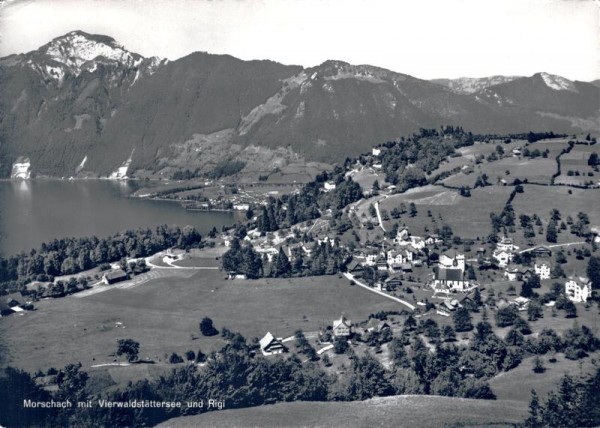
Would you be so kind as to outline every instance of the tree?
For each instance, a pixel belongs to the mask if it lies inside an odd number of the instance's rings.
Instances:
[[[458,308],[453,314],[454,328],[456,332],[464,332],[472,330],[473,326],[471,322],[471,316],[468,310],[464,308]]]
[[[416,206],[412,201],[409,206],[409,213],[410,217],[415,217],[418,213]]]
[[[531,397],[529,407],[529,415],[525,422],[525,426],[528,428],[541,428],[542,426],[540,419],[540,406],[539,399],[535,390],[531,389]]]
[[[58,391],[58,397],[62,400],[66,400],[79,401],[85,399],[85,387],[89,377],[87,373],[81,370],[81,362],[76,364],[69,364],[62,370],[58,374],[56,378],[56,382],[59,388]]]
[[[445,325],[442,329],[442,338],[444,342],[452,342],[456,340],[456,337],[454,329],[450,326],[449,325]]]
[[[538,356],[537,355],[534,359],[533,364],[533,369],[532,369],[534,373],[539,374],[545,372],[546,369],[545,368],[543,364],[543,360]]]
[[[182,357],[177,354],[173,352],[170,356],[169,359],[169,363],[172,364],[176,364],[181,363],[184,361]]]
[[[600,257],[593,256],[590,257],[586,271],[588,277],[592,283],[592,289],[600,289]]]
[[[278,277],[288,277],[291,275],[292,267],[290,262],[287,256],[284,252],[282,247],[280,247],[279,252],[276,257],[274,261],[273,271],[272,272],[273,276]]]
[[[334,341],[334,352],[337,354],[341,354],[345,353],[348,349],[348,345],[347,340],[343,337],[336,337]]]
[[[118,339],[117,344],[117,351],[116,355],[120,357],[122,355],[126,355],[128,363],[134,361],[138,359],[139,347],[139,343],[131,339]]]
[[[218,334],[218,330],[214,327],[212,319],[208,318],[209,317],[204,317],[201,321],[199,325],[200,332],[205,336],[213,336]]]
[[[551,243],[556,243],[557,241],[557,233],[556,222],[554,221],[550,221],[547,227],[546,232],[546,240]]]
[[[196,359],[196,355],[193,350],[188,350],[187,352],[186,350],[185,356],[188,362],[189,361],[194,361]]]
[[[600,165],[600,161],[599,158],[598,153],[594,152],[590,154],[588,161],[588,165],[594,167]]]

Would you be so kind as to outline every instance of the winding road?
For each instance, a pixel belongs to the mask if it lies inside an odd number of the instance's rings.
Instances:
[[[369,291],[380,295],[394,301],[406,306],[413,311],[417,308],[415,306],[403,300],[383,292],[375,289],[359,281],[351,274],[346,272],[346,273],[342,274],[348,279],[352,281],[357,285],[364,288]]]

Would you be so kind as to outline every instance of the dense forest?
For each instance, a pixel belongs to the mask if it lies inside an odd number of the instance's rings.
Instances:
[[[132,258],[145,257],[174,246],[182,248],[188,248],[200,244],[201,236],[194,227],[187,226],[182,229],[178,227],[159,226],[154,229],[146,229],[130,230],[105,238],[92,237],[56,239],[50,242],[42,244],[40,248],[32,250],[28,253],[23,253],[7,258],[0,258],[0,294],[6,294],[12,292],[25,290],[25,284],[33,280],[44,281],[52,281],[55,276],[72,274],[90,269],[106,263],[117,262],[124,258]]]
[[[285,195],[278,199],[270,198],[266,206],[263,206],[261,214],[258,219],[258,229],[262,232],[274,231],[291,226],[295,224],[320,217],[326,209],[339,210],[351,203],[360,200],[362,196],[362,191],[359,184],[344,176],[345,170],[339,167],[332,172],[323,172],[317,176],[315,180],[305,185],[298,194]],[[335,183],[335,189],[328,192],[323,191],[325,182]]]
[[[247,278],[254,279],[261,277],[280,277],[330,275],[342,271],[351,258],[347,251],[338,246],[334,246],[327,242],[316,245],[309,255],[304,253],[300,247],[295,247],[292,251],[291,261],[281,247],[278,254],[274,256],[270,263],[266,257],[262,258],[254,249],[250,243],[242,245],[237,238],[232,241],[231,248],[222,257],[222,266],[225,271],[230,273],[246,275]]]

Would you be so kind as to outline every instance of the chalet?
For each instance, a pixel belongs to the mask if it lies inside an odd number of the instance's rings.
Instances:
[[[519,312],[520,311],[525,311],[527,310],[529,305],[530,299],[520,296],[516,298],[511,302],[510,303],[516,306]]]
[[[354,276],[362,276],[362,275],[364,271],[364,267],[356,260],[352,260],[347,266],[346,268],[348,272]]]
[[[439,243],[443,242],[441,238],[436,234],[432,234],[434,235],[428,235],[424,240],[425,244],[428,246],[434,245]]]
[[[586,302],[591,295],[592,287],[591,281],[588,278],[580,277],[578,278],[570,278],[565,284],[565,294],[571,301],[576,302]]]
[[[400,264],[404,262],[404,257],[402,252],[394,250],[391,250],[387,252],[387,260],[389,265],[396,264]]]
[[[403,264],[401,263],[391,263],[393,264],[389,265],[389,271],[392,273],[398,273],[402,272],[402,268]]]
[[[121,269],[118,269],[111,271],[104,274],[102,278],[103,278],[103,282],[107,285],[113,284],[117,282],[128,280],[129,278],[128,274],[123,270]]]
[[[449,300],[451,299],[447,299],[440,303],[441,304],[436,305],[436,313],[443,316],[450,316],[452,312],[456,311],[459,308],[463,306],[455,299]]]
[[[400,266],[401,271],[404,272],[412,272],[412,265],[409,263],[402,263]]]
[[[392,276],[388,278],[385,281],[386,288],[395,289],[401,286],[402,286],[402,282],[399,276]]]
[[[259,341],[260,348],[263,355],[269,355],[278,354],[282,353],[286,351],[286,349],[281,340],[276,338],[269,332]]]
[[[455,254],[447,253],[440,256],[438,264],[434,269],[434,273],[433,288],[436,290],[445,290],[464,291],[470,287],[470,283],[465,274],[465,256],[462,254]]]
[[[505,267],[512,261],[513,257],[513,253],[506,250],[496,250],[492,255],[494,259],[498,262],[498,266],[501,267]]]
[[[516,148],[512,150],[512,154],[515,156],[520,156],[522,152],[521,151],[520,149]]]
[[[352,332],[352,326],[350,320],[345,319],[345,316],[341,316],[341,318],[333,322],[333,328],[332,330],[335,337],[349,337]]]
[[[537,261],[534,265],[534,272],[539,276],[541,280],[548,279],[551,277],[551,269],[550,262],[548,261]]]
[[[375,156],[379,156],[381,153],[381,148],[374,148],[376,147],[372,148],[372,155]]]
[[[364,328],[365,333],[366,332],[373,332],[380,333],[385,330],[390,330],[391,328],[389,324],[385,321],[374,318],[371,318],[366,324]]]
[[[310,255],[314,252],[318,245],[318,243],[314,241],[313,241],[306,243],[302,244],[302,249],[307,256],[312,256]]]
[[[552,253],[551,249],[549,247],[545,246],[539,246],[531,250],[531,251],[534,256],[539,257],[550,257]]]
[[[377,270],[384,271],[388,270],[388,263],[386,258],[382,256],[380,256],[377,260],[376,262]]]
[[[515,245],[512,239],[507,237],[505,237],[499,242],[498,242],[496,246],[496,250],[509,252],[511,253],[516,251],[520,248],[519,247]]]
[[[248,204],[234,204],[233,207],[234,210],[239,211],[247,211],[250,209],[250,205]]]
[[[508,281],[515,281],[520,279],[522,275],[522,273],[517,267],[513,266],[510,266],[506,268],[504,275]]]

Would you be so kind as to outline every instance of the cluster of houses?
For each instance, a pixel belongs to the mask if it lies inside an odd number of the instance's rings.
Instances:
[[[343,315],[336,319],[332,322],[331,326],[327,328],[333,338],[347,340],[356,332],[360,330],[365,333],[370,333],[372,332],[381,333],[392,328],[386,321],[373,318],[358,325],[353,325],[349,319]],[[283,338],[276,338],[272,333],[267,332],[264,337],[260,339],[259,344],[262,354],[266,356],[271,355],[280,354],[288,351]]]

